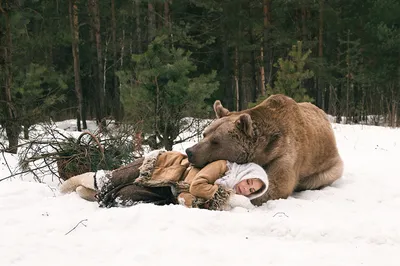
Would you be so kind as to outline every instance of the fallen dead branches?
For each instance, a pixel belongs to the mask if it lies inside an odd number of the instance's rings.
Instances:
[[[84,227],[88,227],[87,226],[86,224],[83,223],[89,220],[86,219],[84,219],[82,220],[76,224],[73,228],[66,233],[64,234],[67,235],[77,228],[81,223]]]
[[[30,141],[19,144],[19,167],[16,169],[11,169],[7,162],[3,151],[3,157],[10,172],[9,176],[0,179],[1,181],[28,173],[32,174],[34,181],[43,182],[43,178],[47,175],[65,180],[72,176],[90,171],[95,171],[101,169],[108,170],[117,168],[122,165],[133,161],[137,158],[142,157],[141,153],[136,151],[138,146],[135,142],[137,129],[134,125],[120,125],[106,131],[100,132],[93,132],[85,131],[78,135],[77,132],[67,132],[56,127],[55,124],[41,124],[38,128],[36,135]]]

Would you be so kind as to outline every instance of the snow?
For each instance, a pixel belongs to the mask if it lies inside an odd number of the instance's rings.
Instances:
[[[285,200],[274,200],[252,210],[240,208],[222,212],[193,209],[187,209],[182,206],[156,206],[148,204],[141,204],[128,208],[99,209],[97,204],[80,199],[76,194],[60,195],[57,189],[58,181],[46,176],[45,183],[34,182],[27,176],[0,181],[0,265],[174,265],[308,265],[352,265],[399,265],[400,255],[400,182],[398,159],[400,155],[400,130],[381,127],[353,125],[332,124],[337,140],[340,153],[345,163],[344,177],[331,186],[321,190],[297,193]],[[0,179],[10,174],[4,159],[0,154]],[[4,154],[12,171],[17,166],[17,158],[10,154]],[[195,142],[185,142],[173,148],[182,151]]]

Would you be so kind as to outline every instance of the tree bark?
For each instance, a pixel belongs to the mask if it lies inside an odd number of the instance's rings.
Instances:
[[[318,56],[320,60],[321,65],[323,61],[323,16],[324,0],[319,0],[319,36],[318,41],[319,39],[318,48]],[[325,110],[325,107],[323,97],[323,88],[324,86],[323,81],[321,77],[318,77],[317,96],[317,100],[316,102],[317,106],[324,110]],[[321,75],[322,74],[318,75],[321,76]]]
[[[250,96],[249,100],[254,103],[257,99],[257,87],[258,87],[257,83],[256,60],[255,50],[254,47],[251,51],[250,57],[251,71],[251,83]],[[251,24],[249,26],[249,32],[250,44],[253,46],[255,44],[254,39],[253,28]],[[249,11],[249,17],[252,17],[251,7],[249,3],[248,9]]]
[[[170,29],[171,26],[170,21],[170,8],[169,6],[170,4],[168,0],[166,0],[164,3],[164,24],[166,28]]]
[[[88,4],[91,20],[91,25],[96,45],[96,59],[97,63],[96,70],[96,76],[97,76],[96,80],[97,86],[96,91],[97,97],[97,102],[95,105],[96,115],[96,119],[99,124],[99,126],[104,125],[105,121],[103,121],[104,115],[105,104],[104,97],[105,93],[103,89],[104,84],[103,73],[102,74],[103,68],[102,47],[101,43],[100,20],[100,14],[99,9],[98,0],[89,0]]]
[[[263,55],[264,63],[263,61],[264,71],[264,76],[265,84],[270,84],[272,81],[272,56],[271,49],[269,43],[270,20],[270,0],[263,0]]]
[[[156,22],[156,20],[154,6],[153,4],[149,2],[148,5],[148,43],[151,43],[153,40],[155,36]]]
[[[391,99],[389,100],[391,108],[390,113],[390,126],[394,128],[396,127],[396,121],[397,107],[396,96],[395,89],[395,85],[393,81],[393,84],[390,85]]]
[[[18,119],[17,111],[14,104],[12,100],[12,96],[11,92],[13,80],[12,65],[12,47],[13,49],[11,30],[11,21],[9,13],[11,9],[9,1],[6,0],[5,7],[1,6],[2,3],[0,1],[0,7],[5,19],[5,28],[6,26],[5,35],[6,43],[3,47],[4,52],[5,74],[4,97],[5,104],[6,120],[4,124],[5,129],[9,144],[7,150],[7,152],[17,154],[18,138],[21,128]]]
[[[135,13],[136,29],[137,47],[137,51],[140,55],[142,52],[142,40],[141,35],[140,10],[140,0],[135,0]]]
[[[303,43],[305,43],[307,40],[307,33],[306,18],[306,14],[307,12],[305,7],[304,4],[301,8],[301,35]]]
[[[112,96],[112,100],[113,104],[111,106],[111,110],[113,115],[116,122],[120,122],[121,121],[120,102],[120,88],[118,82],[117,73],[118,67],[117,69],[118,64],[117,51],[116,25],[115,4],[115,0],[111,0],[111,13],[112,19],[111,17],[112,27],[112,35],[113,63],[113,81]]]
[[[265,75],[264,60],[264,50],[262,46],[260,49],[260,59],[262,63],[260,67],[260,85],[259,96],[264,96],[266,92]]]
[[[399,109],[400,103],[400,52],[399,54],[399,63],[397,71],[398,72],[397,85],[397,96],[395,100],[394,101],[397,107],[396,125],[398,128],[400,125],[400,107]]]
[[[351,62],[350,61],[350,30],[348,30],[347,33],[347,42],[346,61],[347,68],[346,83],[346,102],[345,106],[346,114],[346,124],[348,124],[348,122],[350,115],[349,111],[350,89],[350,77],[351,79],[350,66]]]
[[[154,132],[156,133],[156,137],[160,135],[159,125],[158,121],[160,120],[160,91],[158,81],[158,77],[157,75],[154,79],[154,83],[156,86],[156,98],[155,111],[154,128]],[[166,135],[162,136],[166,138]],[[156,141],[157,143],[157,138]]]
[[[235,68],[234,72],[235,88],[236,107],[236,111],[239,111],[240,109],[240,102],[239,85],[239,66],[238,49],[236,45],[235,50]]]
[[[223,68],[221,72],[222,80],[223,83],[222,86],[224,89],[224,97],[223,101],[225,106],[230,110],[235,108],[234,101],[233,102],[234,97],[233,90],[232,67],[232,61],[230,57],[230,53],[228,45],[229,42],[228,37],[228,27],[222,18],[220,21],[220,26],[222,33],[222,38],[223,38],[221,46],[222,51],[223,63]],[[227,4],[226,1],[223,5],[223,16],[226,17],[228,16],[228,11]]]
[[[74,70],[74,74],[75,92],[77,99],[78,103],[77,114],[77,125],[78,131],[82,131],[81,124],[81,120],[83,129],[87,129],[85,110],[83,100],[83,95],[81,83],[80,70],[79,42],[79,28],[78,5],[78,0],[69,0],[69,9],[70,23],[72,39],[72,49]]]
[[[29,128],[31,125],[29,123],[25,122],[23,126],[24,139],[27,140],[29,140]]]

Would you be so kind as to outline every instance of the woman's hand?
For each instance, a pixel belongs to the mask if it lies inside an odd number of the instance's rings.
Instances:
[[[241,207],[247,209],[254,209],[255,207],[251,202],[249,198],[245,196],[236,194],[232,194],[229,198],[228,200],[227,207],[228,207],[227,210],[233,209],[233,208],[237,207]]]

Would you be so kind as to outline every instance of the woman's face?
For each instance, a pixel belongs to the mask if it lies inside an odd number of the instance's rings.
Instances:
[[[263,184],[263,183],[260,179],[256,178],[249,178],[251,179],[246,179],[239,182],[235,187],[236,194],[247,196],[248,196],[256,192],[262,188]]]

